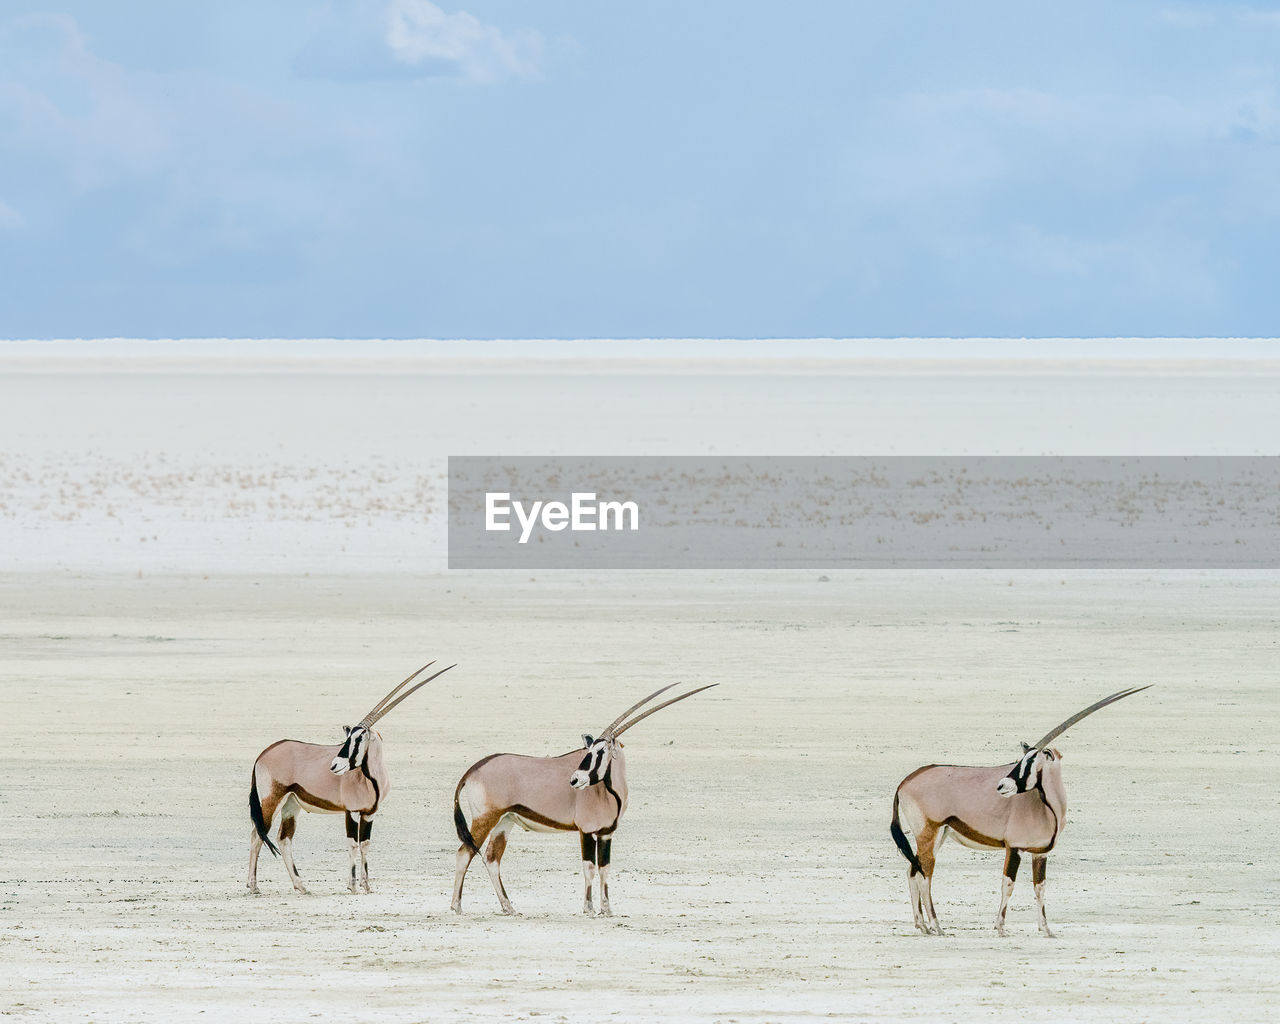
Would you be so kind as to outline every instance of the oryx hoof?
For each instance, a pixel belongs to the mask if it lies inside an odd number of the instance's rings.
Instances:
[[[595,912],[594,908],[589,904],[584,904],[582,913],[586,916],[594,916]]]
[[[505,916],[519,916],[518,912],[516,911],[514,907],[508,904],[501,908],[501,913]]]
[[[257,885],[249,885],[248,888],[248,894],[256,896],[261,894],[261,892]]]
[[[997,936],[1002,938],[1007,937],[1007,934],[1005,928],[1002,924],[997,924],[994,929]]]
[[[460,902],[451,903],[451,908],[452,912],[458,915],[462,915],[462,907]]]
[[[1058,937],[1056,934],[1046,927],[1040,929],[1042,935],[1046,938],[1051,939],[1055,939]]]
[[[295,892],[301,895],[309,895],[308,890],[303,886],[299,884],[294,886]]]
[[[613,916],[611,910],[607,905],[601,908],[598,916],[601,917],[609,918]]]

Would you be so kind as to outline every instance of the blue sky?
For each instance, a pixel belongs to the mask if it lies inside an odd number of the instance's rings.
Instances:
[[[26,3],[0,0],[0,337],[142,336],[435,337],[1278,335],[1277,240],[1280,236],[1280,4],[714,2],[432,2],[413,0]]]

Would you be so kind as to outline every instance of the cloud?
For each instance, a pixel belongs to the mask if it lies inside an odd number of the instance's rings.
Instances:
[[[1258,24],[1280,28],[1280,11],[1247,9],[1237,13],[1237,20],[1249,24]]]
[[[21,214],[3,201],[0,199],[0,230],[10,230],[19,228],[26,222]]]
[[[303,76],[352,81],[449,77],[480,84],[536,76],[541,62],[544,42],[538,32],[527,29],[508,32],[481,21],[466,11],[448,13],[429,0],[355,0],[327,12],[294,60],[294,69]]]
[[[1234,23],[1248,25],[1263,25],[1271,27],[1280,27],[1280,11],[1259,9],[1247,7],[1239,8],[1229,8],[1224,11],[1211,9],[1206,7],[1179,7],[1162,9],[1159,13],[1159,19],[1163,22],[1178,28],[1199,29]]]
[[[261,279],[303,259],[308,247],[359,222],[364,205],[393,191],[402,158],[396,135],[376,113],[356,116],[314,106],[202,70],[151,71],[127,67],[102,57],[72,17],[39,15],[0,22],[0,229],[23,228],[50,246],[75,237],[74,259],[98,260],[101,274],[181,273],[193,267],[211,281],[217,274]]]
[[[1173,8],[1160,11],[1159,16],[1161,21],[1179,28],[1194,29],[1209,27],[1217,22],[1217,16],[1215,12],[1207,10],[1194,8]]]
[[[139,101],[135,81],[123,68],[94,56],[74,19],[58,15],[29,15],[0,25],[0,145],[0,154],[16,152],[65,173],[77,187],[88,188],[124,174],[146,173],[164,159],[168,134],[159,105]]]
[[[1066,173],[1067,180],[1096,184],[1105,190],[1127,187],[1146,178],[1153,165],[1179,167],[1182,173],[1200,173],[1205,152],[1217,152],[1224,142],[1270,148],[1280,142],[1280,94],[1269,80],[1232,82],[1233,87],[1188,98],[1163,95],[1102,94],[1065,95],[1026,89],[968,89],[945,93],[908,93],[877,103],[848,150],[843,167],[847,184],[865,199],[914,207],[978,189],[1001,189],[1016,181],[1028,183]],[[875,146],[862,145],[863,138],[880,140]]]

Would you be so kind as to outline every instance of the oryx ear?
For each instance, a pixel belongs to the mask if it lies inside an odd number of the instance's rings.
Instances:
[[[595,742],[594,737],[589,734],[582,734],[583,744],[584,742],[584,748],[590,748],[593,744]]]
[[[1024,754],[1031,750],[1031,746],[1022,741],[1021,747]]]
[[[350,726],[342,725],[344,726],[340,726],[345,736],[349,736],[352,730]]]
[[[1052,748],[1052,753],[1055,759],[1062,760],[1063,756],[1060,751],[1056,748]]]

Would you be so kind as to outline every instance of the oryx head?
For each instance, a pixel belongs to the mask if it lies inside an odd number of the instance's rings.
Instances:
[[[361,769],[365,766],[371,741],[374,733],[362,724],[354,727],[344,726],[345,740],[330,766],[330,771],[335,775],[340,776],[350,771]]]
[[[373,731],[373,726],[383,717],[415,692],[454,666],[440,670],[402,693],[400,691],[435,662],[431,662],[419,669],[400,683],[389,693],[354,727],[344,726],[345,739],[330,767],[330,772],[339,776],[365,767],[370,747],[375,739],[380,739],[380,735]]]
[[[1023,754],[1009,773],[997,783],[997,790],[1004,798],[1033,790],[1041,783],[1045,772],[1055,770],[1062,754],[1048,745],[1073,725],[1101,708],[1147,688],[1148,686],[1128,688],[1108,696],[1071,716],[1040,739],[1034,746],[1022,743]]]
[[[1023,755],[1015,764],[1011,772],[997,783],[997,790],[1001,796],[1008,797],[1033,790],[1039,785],[1045,772],[1050,764],[1061,759],[1061,754],[1054,748],[1034,748],[1023,742]]]
[[[575,789],[581,789],[603,782],[607,775],[614,755],[621,745],[616,739],[606,736],[597,739],[588,734],[582,734],[585,752],[577,770],[570,776],[570,785]]]
[[[605,779],[613,760],[619,753],[623,745],[618,741],[621,734],[645,718],[668,706],[718,684],[711,684],[698,688],[648,709],[628,721],[628,716],[661,694],[673,688],[679,683],[666,686],[649,695],[626,710],[608,726],[598,738],[583,733],[585,754],[577,770],[570,776],[570,786],[579,790],[598,783]]]

